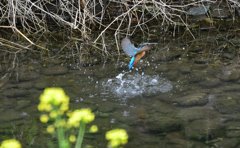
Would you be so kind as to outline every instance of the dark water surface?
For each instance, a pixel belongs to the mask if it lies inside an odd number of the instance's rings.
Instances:
[[[99,128],[99,132],[95,134],[86,134],[83,145],[85,146],[90,145],[95,148],[99,148],[106,147],[105,132],[114,128],[122,128],[126,130],[129,135],[129,141],[125,148],[158,148],[162,147],[171,148],[200,148],[221,147],[223,148],[240,147],[240,75],[238,51],[239,50],[240,38],[235,37],[230,41],[237,45],[233,47],[223,40],[218,42],[209,38],[187,42],[177,41],[170,44],[164,44],[164,48],[159,45],[154,46],[154,50],[150,52],[131,70],[128,69],[128,62],[123,61],[116,63],[97,64],[90,67],[83,67],[76,64],[60,61],[50,60],[46,62],[40,62],[32,60],[20,64],[16,67],[8,80],[2,80],[1,84],[0,115],[0,141],[14,137],[20,141],[24,147],[34,147],[32,148],[50,147],[51,143],[56,147],[57,142],[56,138],[46,133],[45,129],[46,125],[39,122],[39,117],[41,113],[36,109],[39,102],[39,96],[46,87],[62,87],[71,99],[70,109],[91,108],[96,115],[96,120],[91,124],[96,124]],[[223,45],[228,44],[224,48],[220,48],[221,43]],[[2,71],[2,78],[7,71]],[[3,61],[1,66],[4,67]]]

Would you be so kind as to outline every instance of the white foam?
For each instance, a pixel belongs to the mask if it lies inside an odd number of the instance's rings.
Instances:
[[[105,81],[100,82],[102,89],[102,94],[104,94],[108,93],[116,96],[120,96],[126,98],[145,95],[150,95],[158,93],[165,93],[170,91],[173,87],[170,81],[165,78],[162,78],[158,75],[147,75],[143,73],[141,74],[119,73],[116,77],[116,78],[109,79]]]

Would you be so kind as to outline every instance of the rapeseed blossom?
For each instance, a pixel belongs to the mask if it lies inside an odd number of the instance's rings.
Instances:
[[[44,114],[40,116],[40,121],[43,123],[47,123],[49,119],[48,115]]]
[[[93,133],[94,133],[98,131],[98,127],[96,125],[92,125],[90,128],[90,132]]]
[[[21,148],[21,144],[16,140],[14,139],[11,139],[3,141],[0,147],[1,148]]]
[[[95,117],[95,116],[91,111],[91,109],[88,108],[84,109],[76,110],[73,112],[72,113],[69,118],[67,124],[70,127],[78,127],[80,125],[80,121],[84,122],[85,123],[89,123],[93,121]]]
[[[56,130],[55,129],[53,125],[49,125],[47,128],[47,132],[50,133],[52,133]]]
[[[126,144],[128,140],[128,135],[124,129],[113,129],[115,130],[108,131],[106,134],[106,139],[109,140],[110,140],[109,143],[110,146],[115,147]]]
[[[69,107],[68,108],[69,102],[69,97],[67,96],[62,88],[46,88],[43,93],[40,97],[40,104],[38,106],[38,110],[41,111],[46,111],[48,112],[52,110],[54,106],[60,106],[60,110],[62,114],[66,111],[67,111]]]
[[[75,143],[76,139],[75,135],[71,135],[69,138],[69,141],[73,143],[74,141]]]

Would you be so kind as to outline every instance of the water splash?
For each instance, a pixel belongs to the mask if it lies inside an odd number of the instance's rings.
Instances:
[[[147,75],[143,73],[141,74],[132,74],[134,75],[127,73],[121,73],[116,76],[116,78],[109,79],[105,81],[100,82],[102,89],[102,94],[112,93],[110,94],[113,95],[120,97],[129,98],[137,96],[145,96],[152,95],[158,93],[165,93],[170,91],[173,87],[170,81],[165,78],[161,78],[160,76],[156,75]]]

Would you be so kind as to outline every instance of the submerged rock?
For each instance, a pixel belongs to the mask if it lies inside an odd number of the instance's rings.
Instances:
[[[239,142],[239,138],[222,138],[224,139],[217,141],[219,142],[215,142],[215,144],[223,148],[236,148]]]
[[[19,75],[18,80],[21,81],[27,81],[34,80],[40,77],[40,74],[37,73],[32,71],[27,71],[29,72],[21,72]]]
[[[29,81],[27,82],[23,82],[15,85],[19,88],[22,89],[28,89],[33,88],[34,84],[34,81]]]
[[[235,81],[239,79],[240,79],[240,70],[235,70],[230,68],[232,67],[229,67],[225,68],[222,72],[217,74],[217,77],[221,79],[223,81]]]
[[[189,95],[179,98],[178,98],[173,101],[178,104],[177,105],[181,106],[190,107],[195,106],[199,106],[206,105],[208,102],[208,98],[207,98],[205,93],[200,93],[198,94],[193,94]]]
[[[182,121],[180,119],[168,117],[163,117],[156,115],[155,116],[151,116],[151,118],[147,119],[146,122],[146,126],[147,130],[153,133],[166,132],[170,132],[174,131],[179,130],[182,125]]]
[[[154,53],[147,57],[147,61],[148,60],[155,63],[158,62],[165,62],[174,60],[179,57],[180,57],[182,53],[182,49],[178,48],[174,47],[176,48],[171,48],[166,50],[168,51],[164,51],[160,50],[155,53]]]
[[[239,138],[240,136],[240,126],[239,122],[235,121],[231,121],[227,123],[226,128],[226,136],[230,138]]]
[[[212,88],[218,86],[222,83],[218,78],[206,78],[206,81],[200,82],[199,85],[206,88]]]
[[[195,140],[203,140],[205,141],[211,138],[216,138],[224,136],[225,134],[224,130],[222,129],[225,127],[219,124],[219,119],[207,119],[205,120],[200,120],[194,121],[188,124],[185,131],[185,135],[189,138]]]
[[[185,121],[191,121],[203,119],[210,119],[215,118],[219,116],[217,112],[213,109],[208,107],[190,107],[192,108],[188,108],[182,109],[178,112],[176,116],[179,118],[180,118]]]
[[[4,90],[2,94],[3,96],[10,97],[20,97],[25,96],[29,94],[30,93],[26,90],[12,88],[10,89]]]
[[[181,64],[181,67],[179,67],[180,72],[183,74],[189,73],[193,70],[191,70],[191,65],[187,64]]]
[[[213,101],[215,102],[214,106],[220,113],[225,114],[239,113],[240,111],[240,107],[237,100],[230,97],[227,97],[222,99],[217,98]]]
[[[198,141],[195,141],[187,139],[186,138],[183,134],[180,134],[180,132],[173,132],[168,134],[167,133],[165,140],[166,138],[166,146],[164,147],[171,148],[186,148],[190,146],[190,144],[192,148],[204,148],[206,145],[205,144]]]
[[[1,123],[12,121],[13,121],[17,122],[14,120],[18,120],[24,118],[18,113],[20,112],[17,112],[13,109],[9,109],[11,110],[7,110],[3,112],[1,112],[0,120],[0,124]]]
[[[16,102],[18,103],[16,104],[18,104],[16,108],[19,110],[20,109],[25,108],[31,105],[31,102],[27,100],[20,100]]]

